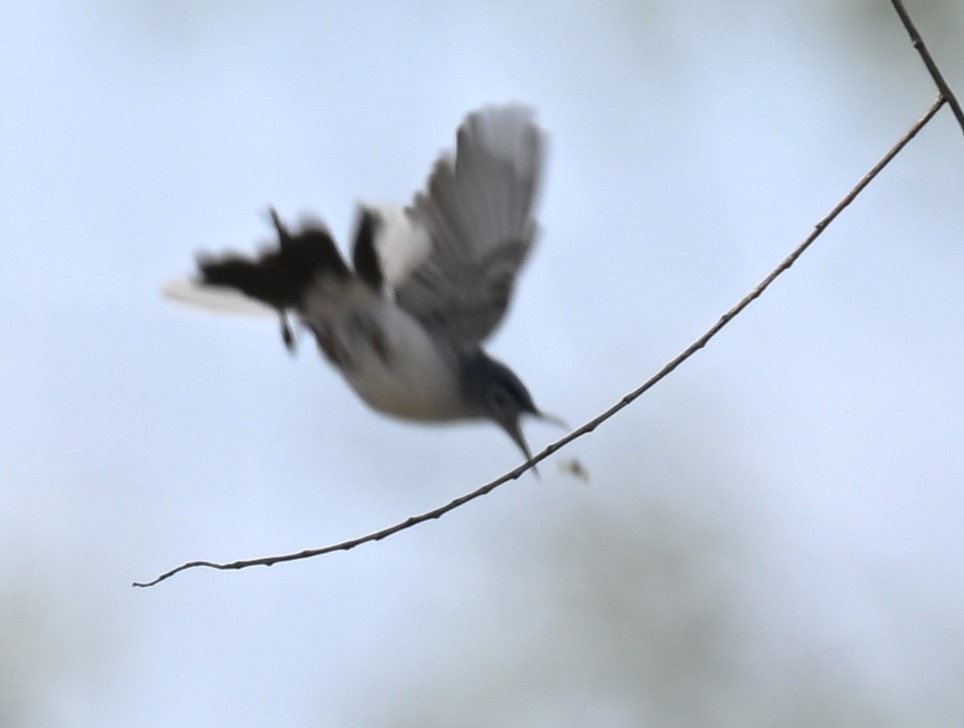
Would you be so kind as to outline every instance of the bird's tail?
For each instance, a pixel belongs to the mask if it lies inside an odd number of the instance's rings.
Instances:
[[[296,233],[291,233],[272,208],[271,218],[278,235],[278,245],[265,250],[255,257],[232,254],[221,256],[200,256],[198,260],[199,285],[232,289],[279,311],[296,308],[301,304],[305,292],[319,274],[325,273],[340,278],[347,278],[350,273],[331,236],[325,228],[318,223],[307,223]]]

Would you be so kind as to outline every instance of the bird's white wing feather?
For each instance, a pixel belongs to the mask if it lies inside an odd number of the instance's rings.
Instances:
[[[375,213],[380,223],[375,242],[376,249],[384,277],[393,288],[404,282],[415,268],[424,262],[431,251],[432,244],[427,229],[415,221],[404,207],[365,203],[365,207]]]

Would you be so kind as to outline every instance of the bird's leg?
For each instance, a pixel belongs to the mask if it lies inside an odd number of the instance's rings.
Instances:
[[[279,309],[279,316],[282,338],[286,348],[289,352],[294,353],[295,349],[295,338],[286,314],[283,309]]]

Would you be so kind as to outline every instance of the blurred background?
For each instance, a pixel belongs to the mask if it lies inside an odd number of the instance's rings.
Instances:
[[[578,425],[650,376],[758,282],[931,104],[937,92],[887,1],[609,2],[313,2],[52,0],[9,8],[0,31],[0,234],[4,266],[0,313],[0,726],[28,726],[960,726],[964,720],[964,385],[964,245],[962,133],[946,108],[784,278],[708,347],[632,407],[527,476],[452,514],[380,543],[307,561],[235,572],[189,571],[147,591],[129,587],[189,559],[234,560],[321,546],[386,526],[449,500],[517,465],[518,451],[491,425],[428,427],[395,422],[366,409],[305,339],[295,357],[286,354],[275,322],[200,315],[162,301],[161,283],[189,273],[197,251],[251,250],[270,239],[269,204],[290,220],[314,211],[345,241],[358,201],[407,203],[468,110],[510,99],[534,106],[552,146],[540,214],[544,231],[507,320],[489,348],[521,374],[540,406]],[[963,6],[917,0],[908,7],[953,87],[964,94]],[[526,429],[535,448],[558,438],[560,431],[533,421]],[[559,466],[575,457],[589,474],[582,480]]]

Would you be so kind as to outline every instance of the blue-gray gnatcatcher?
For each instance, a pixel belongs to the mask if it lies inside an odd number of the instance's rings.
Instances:
[[[351,268],[345,263],[327,229],[318,222],[304,222],[299,230],[291,230],[271,211],[279,243],[253,258],[231,254],[218,257],[199,256],[197,278],[190,284],[171,284],[166,291],[172,298],[191,300],[208,288],[232,289],[279,312],[285,344],[292,349],[294,340],[286,316],[291,311],[314,335],[321,351],[366,403],[385,414],[422,421],[492,420],[508,433],[529,460],[531,455],[519,423],[523,413],[542,417],[523,382],[507,367],[489,356],[480,345],[504,317],[519,272],[534,243],[538,227],[533,216],[543,162],[544,139],[529,110],[518,105],[490,106],[469,115],[458,129],[456,154],[444,154],[436,163],[425,189],[404,210],[361,205],[353,243]]]

